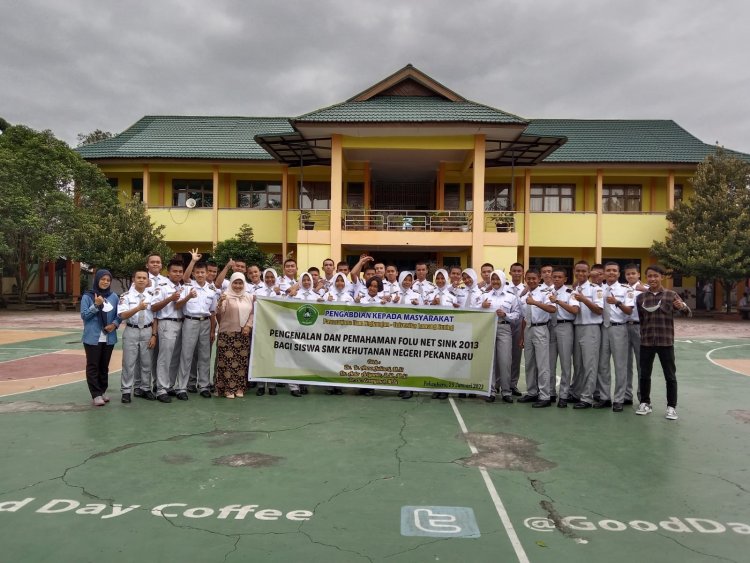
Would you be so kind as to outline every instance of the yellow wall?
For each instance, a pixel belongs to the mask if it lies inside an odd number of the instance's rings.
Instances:
[[[604,214],[602,218],[602,247],[609,247],[649,248],[655,240],[663,240],[666,234],[667,221],[664,214]]]
[[[212,209],[163,208],[165,209],[150,209],[149,213],[154,223],[158,225],[165,225],[164,236],[168,243],[172,241],[180,242],[203,241],[212,241]]]
[[[306,271],[310,267],[315,266],[322,269],[323,261],[331,256],[331,249],[330,245],[320,244],[298,244],[295,255],[295,259],[297,260],[300,272]]]
[[[587,247],[596,245],[596,215],[592,213],[530,213],[530,245],[534,247],[541,246]]]
[[[252,227],[255,241],[259,243],[280,243],[282,239],[282,229],[281,224],[282,210],[230,209],[219,209],[218,218],[219,240],[235,237],[241,226],[246,223]]]
[[[518,247],[512,247],[484,246],[484,261],[487,262],[492,263],[496,269],[502,269],[507,273],[511,264],[518,261]]]

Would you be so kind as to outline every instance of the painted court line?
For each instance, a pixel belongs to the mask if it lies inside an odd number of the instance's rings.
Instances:
[[[480,474],[481,474],[494,505],[509,538],[518,559],[519,563],[529,563],[529,559],[523,548],[508,514],[500,497],[485,467],[479,465]],[[478,450],[468,438],[468,430],[454,400],[451,396],[449,400],[462,432],[466,438],[469,447],[472,454],[477,454]]]
[[[85,379],[85,375],[83,379],[78,379],[71,381],[50,386],[42,388],[36,389],[32,389],[24,391],[17,392],[5,394],[0,394],[0,398],[9,397],[29,393],[37,392],[56,388],[61,386],[68,385],[74,383],[79,383]]]
[[[38,354],[34,354],[29,356],[25,356],[22,358],[12,358],[14,359],[0,361],[0,363],[8,363],[16,361],[21,360],[57,353],[63,350],[53,350],[51,351],[43,352]],[[4,348],[4,350],[30,350],[35,348]]]
[[[737,345],[732,345],[721,347],[715,348],[711,350],[706,353],[706,358],[713,364],[717,366],[737,374],[746,376],[747,374],[730,368],[718,363],[711,358],[711,354],[716,351],[730,348],[739,347],[750,346],[750,344],[739,344]]]

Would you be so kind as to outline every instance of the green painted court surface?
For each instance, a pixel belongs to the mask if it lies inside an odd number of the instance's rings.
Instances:
[[[189,401],[164,404],[136,399],[129,406],[119,403],[119,371],[110,377],[113,403],[101,409],[90,408],[84,382],[0,398],[0,444],[3,448],[0,493],[0,561],[132,561],[477,562],[553,561],[662,562],[749,561],[750,543],[750,378],[709,362],[727,360],[750,360],[748,340],[696,341],[677,344],[680,421],[664,420],[665,392],[660,370],[655,369],[653,414],[643,418],[627,412],[532,409],[527,405],[488,404],[479,399],[431,400],[426,393],[406,402],[384,391],[371,398],[355,396],[328,397],[319,388],[299,400],[282,389],[277,397],[248,395],[244,400],[204,399],[192,394]],[[66,348],[78,349],[76,334],[0,347],[0,361]],[[471,508],[476,528],[469,538],[470,522],[451,515],[454,507]]]

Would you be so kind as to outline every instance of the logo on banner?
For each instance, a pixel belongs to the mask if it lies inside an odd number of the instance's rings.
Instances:
[[[299,308],[296,313],[297,319],[300,324],[304,326],[309,326],[313,325],[316,321],[318,317],[318,312],[314,306],[307,304]]]

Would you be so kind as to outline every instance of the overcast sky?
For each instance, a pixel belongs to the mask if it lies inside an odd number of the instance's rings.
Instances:
[[[51,131],[73,145],[77,134],[98,129],[119,132],[147,114],[277,116],[294,116],[346,99],[410,63],[463,96],[527,118],[670,118],[704,141],[750,153],[750,69],[747,24],[750,19],[750,0],[399,0],[320,0],[298,1],[147,0],[110,2],[105,0],[0,0],[0,115],[11,122]]]

